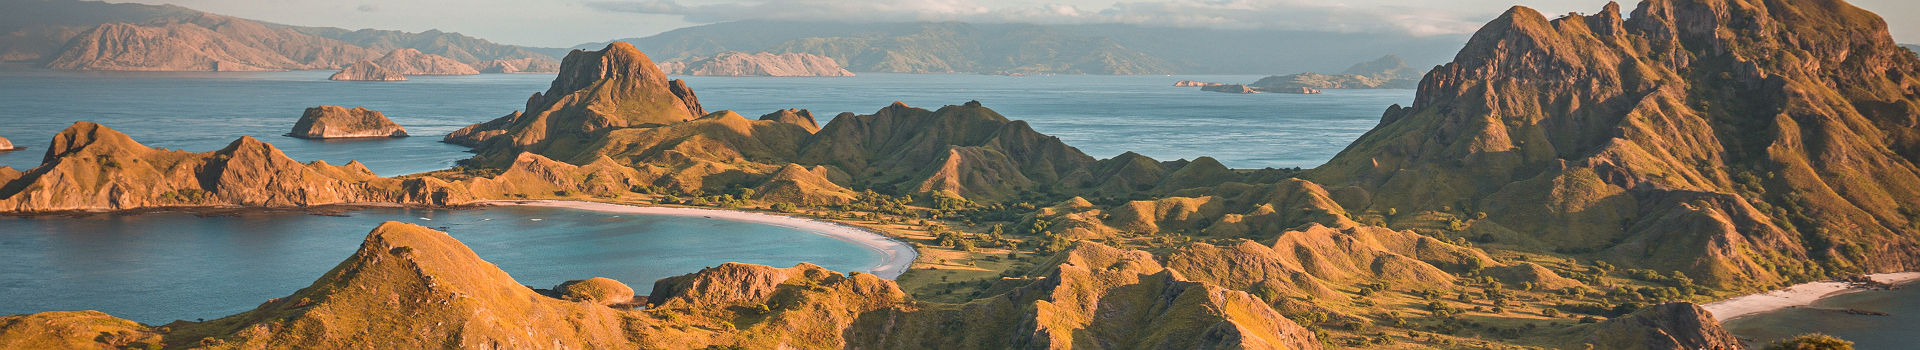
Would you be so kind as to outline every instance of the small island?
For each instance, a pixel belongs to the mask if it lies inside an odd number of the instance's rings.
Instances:
[[[343,68],[341,71],[330,76],[329,80],[338,81],[404,81],[408,80],[404,75],[387,69],[374,62],[368,61],[361,61]]]
[[[360,107],[349,108],[328,105],[308,108],[288,135],[296,138],[315,139],[393,137],[405,137],[409,136],[403,127],[391,121],[380,112]]]
[[[25,149],[22,147],[17,147],[10,142],[7,138],[0,137],[0,152],[7,152],[19,150]]]

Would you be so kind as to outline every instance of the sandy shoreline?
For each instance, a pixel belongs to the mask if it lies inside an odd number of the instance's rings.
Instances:
[[[1798,284],[1784,289],[1741,296],[1701,305],[1717,319],[1722,322],[1745,316],[1777,310],[1810,305],[1816,301],[1827,297],[1865,290],[1853,286],[1846,282],[1828,281],[1822,281]],[[1920,272],[1902,272],[1866,275],[1873,280],[1890,284],[1905,284],[1920,281]]]
[[[516,200],[512,201],[487,201],[476,204],[496,206],[510,205],[561,208],[627,214],[700,217],[794,228],[861,245],[882,253],[885,257],[882,262],[870,270],[872,274],[887,279],[895,279],[909,268],[917,256],[917,252],[911,245],[865,229],[832,222],[797,217],[731,210],[672,207],[651,207],[580,201],[538,200]]]

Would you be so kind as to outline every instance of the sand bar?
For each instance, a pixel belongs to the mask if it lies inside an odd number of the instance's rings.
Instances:
[[[870,269],[871,273],[884,279],[894,279],[906,271],[917,257],[917,253],[911,245],[885,236],[867,229],[826,221],[797,217],[743,211],[674,207],[651,207],[580,201],[536,200],[517,200],[513,201],[485,201],[479,205],[514,205],[561,208],[625,214],[681,216],[688,217],[699,217],[793,228],[861,245],[882,253],[885,257],[881,263]]]
[[[1716,319],[1723,322],[1745,316],[1777,310],[1810,305],[1819,299],[1863,290],[1845,282],[1831,281],[1821,281],[1798,284],[1784,289],[1741,296],[1702,305],[1702,307],[1713,314]],[[1869,274],[1867,277],[1879,282],[1891,284],[1903,284],[1920,281],[1920,272]]]

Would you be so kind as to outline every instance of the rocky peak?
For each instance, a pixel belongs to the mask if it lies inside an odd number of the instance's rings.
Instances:
[[[82,121],[73,124],[56,135],[47,150],[43,159],[43,163],[51,163],[69,154],[96,147],[106,149],[109,153],[132,149],[145,149],[146,147],[135,141],[127,135],[118,131],[92,122]]]
[[[820,128],[815,119],[809,111],[804,109],[785,109],[761,116],[758,120],[765,120],[798,125],[804,128],[810,133],[817,132]]]
[[[632,80],[644,85],[666,86],[668,82],[666,74],[662,72],[648,56],[628,42],[615,41],[600,51],[572,50],[561,62],[560,71],[548,90],[543,94],[548,100],[543,103],[551,103],[568,94],[585,89],[603,80]],[[528,110],[540,109],[530,104]]]
[[[465,128],[448,137],[455,142],[477,145],[475,161],[483,165],[502,166],[522,152],[532,152],[558,159],[572,159],[592,142],[595,133],[614,129],[670,125],[701,117],[704,112],[692,90],[679,80],[669,81],[645,54],[626,42],[616,42],[599,51],[574,50],[562,61],[559,73],[546,92],[536,94],[527,101],[526,113],[514,114]]]

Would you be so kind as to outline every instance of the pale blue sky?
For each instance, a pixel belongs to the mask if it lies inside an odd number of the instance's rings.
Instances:
[[[211,12],[295,25],[423,31],[429,29],[456,31],[504,43],[565,48],[580,43],[649,35],[677,28],[720,21],[773,18],[871,22],[921,20],[986,22],[1095,23],[1115,22],[1196,27],[1318,29],[1345,31],[1395,31],[1422,34],[1468,33],[1514,4],[1533,7],[1545,13],[1595,12],[1607,2],[1595,0],[1362,0],[1333,1],[1289,0],[942,0],[130,0],[143,3],[169,3]],[[1898,41],[1920,43],[1920,0],[1854,0],[1855,4],[1886,16]],[[1629,11],[1635,2],[1621,2]]]

